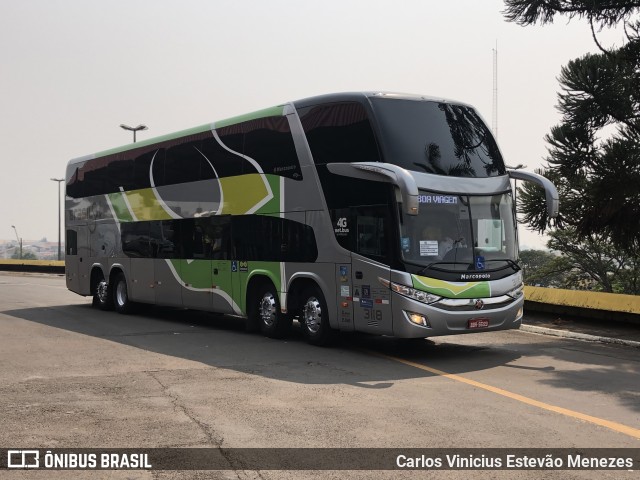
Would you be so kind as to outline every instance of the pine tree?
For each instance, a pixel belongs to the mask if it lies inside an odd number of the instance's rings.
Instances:
[[[581,0],[506,0],[505,16],[509,20],[522,25],[551,23],[557,15],[585,18],[589,21],[595,41],[601,51],[596,54],[588,54],[570,62],[561,70],[558,108],[562,115],[562,123],[552,128],[546,139],[549,144],[548,166],[541,172],[557,184],[561,199],[561,214],[554,226],[573,226],[579,239],[595,235],[607,238],[616,248],[631,249],[640,245],[640,19],[640,2]],[[526,186],[519,190],[519,211],[535,230],[544,231],[551,227],[544,206],[543,195],[537,187]],[[626,33],[626,43],[620,47],[608,50],[602,48],[596,34],[602,27],[622,25]]]

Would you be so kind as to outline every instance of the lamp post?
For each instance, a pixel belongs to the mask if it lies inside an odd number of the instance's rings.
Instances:
[[[149,128],[145,125],[141,124],[136,127],[131,127],[127,125],[123,124],[119,126],[125,130],[132,131],[133,133],[133,141],[135,144],[136,140],[136,132],[139,131],[146,130]]]
[[[22,240],[19,236],[16,228],[13,224],[12,227],[14,229],[19,246],[19,259],[22,259]]]
[[[60,183],[64,181],[64,179],[51,178],[50,180],[58,183],[58,260],[61,261],[61,210],[60,189]]]

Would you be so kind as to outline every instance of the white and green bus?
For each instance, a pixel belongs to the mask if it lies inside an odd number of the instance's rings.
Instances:
[[[555,187],[540,175],[506,169],[495,140],[473,107],[460,103],[414,95],[379,93],[346,93],[313,97],[72,160],[66,171],[66,279],[69,290],[92,297],[96,307],[129,314],[138,303],[212,311],[246,318],[247,325],[275,338],[285,335],[296,318],[310,344],[325,344],[336,330],[414,338],[519,328],[523,313],[522,275],[518,263],[518,243],[510,177],[537,182],[545,189],[549,216],[557,215],[558,199]]]

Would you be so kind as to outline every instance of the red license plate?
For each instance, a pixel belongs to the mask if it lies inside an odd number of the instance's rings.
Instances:
[[[470,319],[468,322],[468,329],[476,329],[485,328],[489,327],[489,319],[487,318],[476,318],[474,319]]]

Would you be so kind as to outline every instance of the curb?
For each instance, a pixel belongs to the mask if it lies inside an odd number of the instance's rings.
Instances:
[[[635,348],[640,348],[640,342],[636,341],[614,338],[585,334],[563,330],[559,330],[531,325],[522,324],[520,330],[530,333],[553,336],[578,340],[608,344],[613,344],[627,346]]]

